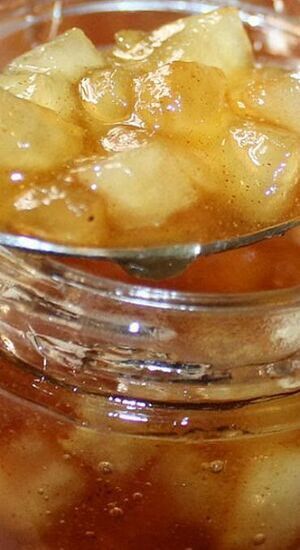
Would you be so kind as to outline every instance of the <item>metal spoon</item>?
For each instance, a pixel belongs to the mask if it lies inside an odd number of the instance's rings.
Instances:
[[[192,243],[143,248],[118,249],[106,248],[95,248],[72,246],[54,243],[33,237],[4,233],[0,233],[0,244],[12,248],[19,249],[25,252],[91,259],[108,260],[115,262],[122,266],[128,273],[138,277],[158,280],[177,275],[184,271],[191,263],[201,256],[205,256],[250,245],[265,239],[283,235],[287,231],[300,225],[300,217],[292,220],[268,227],[253,233],[205,243]]]

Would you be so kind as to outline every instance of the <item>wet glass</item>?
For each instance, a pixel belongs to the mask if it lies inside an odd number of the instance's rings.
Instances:
[[[245,550],[258,546],[265,550],[300,549],[300,383],[299,360],[300,336],[300,288],[293,288],[236,295],[171,291],[112,280],[58,261],[0,250],[0,548],[7,550],[140,550]],[[1,65],[36,44],[72,26],[80,26],[99,47],[111,43],[114,32],[122,28],[151,29],[182,14],[211,9],[216,3],[152,1],[106,2],[25,2],[11,0],[0,4]],[[298,18],[277,2],[276,11],[252,4],[242,4],[241,15],[249,31],[258,59],[269,59],[291,67],[299,64],[300,36]]]

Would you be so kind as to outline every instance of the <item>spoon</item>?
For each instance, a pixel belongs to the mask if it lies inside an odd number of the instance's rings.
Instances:
[[[250,245],[261,241],[265,239],[283,235],[289,230],[300,225],[300,217],[250,233],[221,240],[217,240],[206,243],[193,243],[170,245],[166,245],[159,247],[137,248],[94,248],[64,245],[46,241],[35,237],[5,233],[0,233],[0,244],[10,248],[18,249],[25,252],[91,259],[108,260],[115,262],[122,266],[130,274],[142,278],[159,280],[177,275],[184,271],[191,263],[201,256],[205,256]]]

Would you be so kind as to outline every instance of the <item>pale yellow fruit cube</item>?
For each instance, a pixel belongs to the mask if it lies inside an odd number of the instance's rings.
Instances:
[[[135,107],[135,111],[140,119],[145,122],[146,126],[151,130],[172,136],[176,135],[194,138],[200,136],[206,140],[213,137],[220,129],[222,118],[227,106],[225,98],[226,88],[226,79],[224,74],[221,70],[192,62],[177,61],[173,63],[164,65],[155,71],[147,73],[138,80],[136,86],[137,101]]]
[[[25,99],[41,106],[52,110],[64,118],[71,119],[75,117],[77,109],[77,104],[75,95],[71,83],[64,77],[58,73],[54,74],[50,76],[45,74],[25,72],[21,73],[12,73],[0,74],[0,87],[21,99]]]
[[[264,223],[275,222],[284,212],[293,197],[299,177],[300,169],[300,153],[299,140],[296,135],[282,129],[254,122],[237,120],[235,124],[231,125],[225,133],[221,147],[216,148],[212,162],[212,168],[219,180],[219,190],[230,198],[233,205],[244,219],[255,222]]]
[[[20,537],[24,536],[24,541],[35,543],[40,542],[38,548],[42,548],[41,536],[47,529],[48,522],[56,514],[61,511],[65,513],[84,495],[84,477],[80,469],[64,459],[64,450],[56,445],[51,443],[47,437],[43,438],[36,433],[25,431],[20,437],[1,447],[0,474],[0,489],[1,493],[0,506],[0,523],[8,530],[17,531]]]
[[[239,472],[237,490],[228,509],[230,513],[224,526],[223,544],[222,548],[230,550],[250,549],[257,547],[267,550],[281,550],[294,547],[295,542],[299,536],[300,490],[300,465],[299,448],[290,449],[283,444],[274,449],[270,444],[269,450],[264,448],[261,454],[258,449],[256,461],[251,461],[245,471]]]
[[[27,71],[48,74],[59,72],[71,80],[78,79],[87,70],[91,68],[103,66],[104,62],[102,55],[87,37],[81,29],[74,28],[61,35],[52,41],[41,45],[15,59],[7,66],[6,71],[21,72]]]
[[[110,429],[110,417],[111,407],[105,405],[103,410],[99,412],[99,401],[98,397],[83,395],[81,401],[77,406],[77,412],[80,418],[84,419],[85,427],[76,426],[69,432],[68,437],[61,439],[61,444],[66,452],[80,460],[94,469],[100,478],[112,479],[114,483],[117,478],[125,476],[124,480],[127,483],[131,476],[135,475],[137,471],[141,472],[144,468],[146,469],[157,454],[155,442],[151,437],[147,438],[136,436],[131,433],[121,433]],[[105,416],[106,424],[102,424]]]
[[[89,116],[105,123],[112,123],[121,121],[129,117],[133,101],[133,78],[130,72],[119,67],[111,69],[96,70],[85,76],[79,83],[79,94],[81,98],[82,104]]]
[[[134,476],[134,474],[147,466],[155,454],[155,448],[152,441],[146,441],[141,438],[114,433],[101,432],[94,429],[77,427],[70,433],[69,437],[64,439],[61,443],[66,452],[79,459],[95,470],[99,476],[109,477],[115,480],[121,476]]]
[[[98,194],[91,192],[81,186],[52,184],[44,185],[40,183],[34,187],[20,191],[13,199],[14,214],[8,221],[10,230],[18,233],[42,237],[47,240],[82,246],[94,246],[105,243],[108,232],[103,198]]]
[[[139,42],[127,51],[115,47],[114,54],[115,58],[135,62],[141,62],[149,64],[151,68],[175,61],[193,61],[222,69],[226,75],[232,75],[235,71],[251,67],[253,63],[253,56],[250,41],[239,17],[238,11],[231,8],[224,8],[207,13],[188,17],[163,26],[149,34],[146,39]]]
[[[7,91],[0,89],[0,169],[10,170],[12,169],[42,171],[54,169],[80,153],[83,145],[83,133],[80,128],[58,117],[56,113],[22,99],[17,98]]]
[[[120,31],[115,34],[115,42],[118,47],[122,50],[127,51],[129,50],[139,42],[147,37],[147,33],[143,31],[139,30],[130,29],[126,29]]]
[[[164,509],[168,518],[173,517],[173,524],[186,525],[193,535],[193,541],[197,540],[194,534],[198,534],[199,545],[191,546],[194,550],[210,548],[226,550],[231,550],[230,546],[223,546],[223,532],[228,520],[228,513],[231,507],[231,499],[235,497],[234,490],[236,482],[236,473],[232,467],[234,452],[220,442],[206,442],[195,434],[193,444],[188,437],[184,441],[163,446],[159,453],[159,461],[154,466],[151,473],[164,499]]]
[[[231,104],[238,114],[249,115],[272,123],[286,128],[293,131],[300,133],[300,72],[289,72],[276,68],[265,68],[259,69],[255,69],[249,72],[242,74],[238,80],[230,95]]]
[[[201,163],[190,154],[170,142],[157,139],[138,148],[115,154],[106,159],[95,162],[78,174],[80,182],[98,191],[105,200],[108,215],[116,227],[124,229],[141,228],[145,226],[156,227],[163,223],[173,214],[190,206],[197,200],[202,181],[204,186],[208,185],[206,178],[201,171]]]

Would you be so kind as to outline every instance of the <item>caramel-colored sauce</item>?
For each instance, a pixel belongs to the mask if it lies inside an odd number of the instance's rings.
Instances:
[[[173,243],[206,242],[247,233],[299,216],[300,127],[297,115],[300,103],[299,73],[278,68],[256,65],[250,41],[235,10],[228,8],[208,14],[182,19],[149,33],[133,30],[118,32],[114,46],[99,52],[80,30],[73,29],[55,40],[12,61],[0,77],[0,129],[0,174],[1,184],[0,229],[73,245],[111,247],[155,246]],[[226,50],[220,47],[226,41]]]

